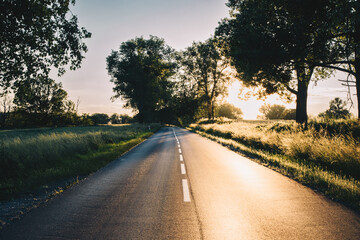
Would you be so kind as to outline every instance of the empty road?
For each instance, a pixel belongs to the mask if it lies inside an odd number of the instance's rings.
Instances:
[[[3,229],[0,233],[0,239],[176,239],[334,239],[360,239],[360,220],[358,216],[344,207],[285,177],[229,150],[216,143],[183,129],[182,128],[163,128],[147,140],[129,152],[46,204],[32,211],[20,220]]]

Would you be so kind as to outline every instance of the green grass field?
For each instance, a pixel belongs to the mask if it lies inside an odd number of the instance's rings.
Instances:
[[[334,199],[344,203],[359,211],[360,209],[360,125],[356,120],[331,121],[310,121],[308,130],[304,130],[292,121],[239,121],[235,122],[227,121],[207,122],[201,122],[190,125],[191,129],[230,148],[253,158],[254,160],[317,190]]]
[[[0,131],[0,199],[9,199],[21,193],[27,193],[35,190],[52,182],[72,177],[81,176],[85,176],[99,169],[151,135],[160,128],[160,124],[151,124],[149,130],[149,125],[135,124],[129,125],[81,127],[55,128],[48,128],[13,130]]]

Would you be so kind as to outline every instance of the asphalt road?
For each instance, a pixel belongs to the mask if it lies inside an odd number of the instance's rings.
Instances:
[[[0,233],[0,239],[156,239],[327,239],[360,239],[360,218],[348,209],[277,173],[253,162],[211,141],[180,128],[164,128],[125,155],[41,207],[35,209],[20,220],[3,229]]]

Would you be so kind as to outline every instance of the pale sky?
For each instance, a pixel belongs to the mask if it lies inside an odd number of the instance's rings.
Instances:
[[[106,58],[113,50],[117,50],[122,42],[136,37],[154,35],[165,39],[166,43],[177,50],[181,50],[191,45],[192,41],[204,41],[212,35],[220,20],[228,15],[228,9],[225,5],[226,0],[106,0],[77,0],[75,6],[71,9],[73,13],[78,16],[79,24],[92,33],[92,37],[86,40],[89,50],[86,54],[81,68],[75,71],[68,70],[61,78],[53,76],[57,82],[62,82],[65,90],[69,93],[69,98],[75,102],[80,98],[79,113],[126,113],[131,114],[131,110],[123,108],[120,99],[113,102],[109,99],[114,95],[112,91],[113,86],[107,73],[106,66]],[[311,85],[309,91],[308,111],[311,116],[327,110],[329,101],[337,96],[346,99],[345,88],[336,80],[343,78],[343,74],[338,74],[329,80],[319,82],[317,86]],[[264,102],[253,99],[247,102],[237,99],[237,88],[236,83],[231,89],[228,100],[230,102],[243,110],[245,119],[255,119],[259,114],[258,109]],[[285,104],[273,96],[268,98],[265,102],[271,103]],[[291,103],[288,107],[295,107]]]

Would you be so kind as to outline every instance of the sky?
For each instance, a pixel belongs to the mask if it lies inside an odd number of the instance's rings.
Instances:
[[[71,9],[72,13],[78,17],[80,26],[84,27],[92,33],[92,37],[85,40],[89,50],[85,55],[81,68],[74,71],[69,70],[60,78],[54,74],[53,78],[58,82],[62,82],[64,89],[69,93],[69,98],[75,102],[79,99],[79,113],[99,113],[120,113],[132,114],[131,109],[124,109],[121,100],[110,101],[110,99],[114,94],[112,90],[113,86],[106,69],[106,58],[113,50],[117,50],[122,42],[141,36],[147,38],[152,35],[164,38],[165,42],[176,50],[181,50],[191,45],[193,41],[203,41],[212,36],[221,19],[228,16],[229,9],[225,6],[226,0],[102,0],[77,0],[75,5]],[[329,101],[337,96],[346,99],[346,90],[337,79],[345,79],[344,74],[337,74],[331,78],[318,82],[316,87],[313,82],[309,88],[308,113],[314,116],[328,108]],[[260,114],[258,110],[265,102],[271,104],[282,104],[294,109],[295,104],[287,104],[275,96],[271,96],[265,100],[257,100],[255,96],[247,101],[238,99],[238,95],[241,85],[236,82],[230,87],[229,95],[225,100],[242,109],[245,119],[255,119]],[[355,107],[351,111],[355,113]]]

